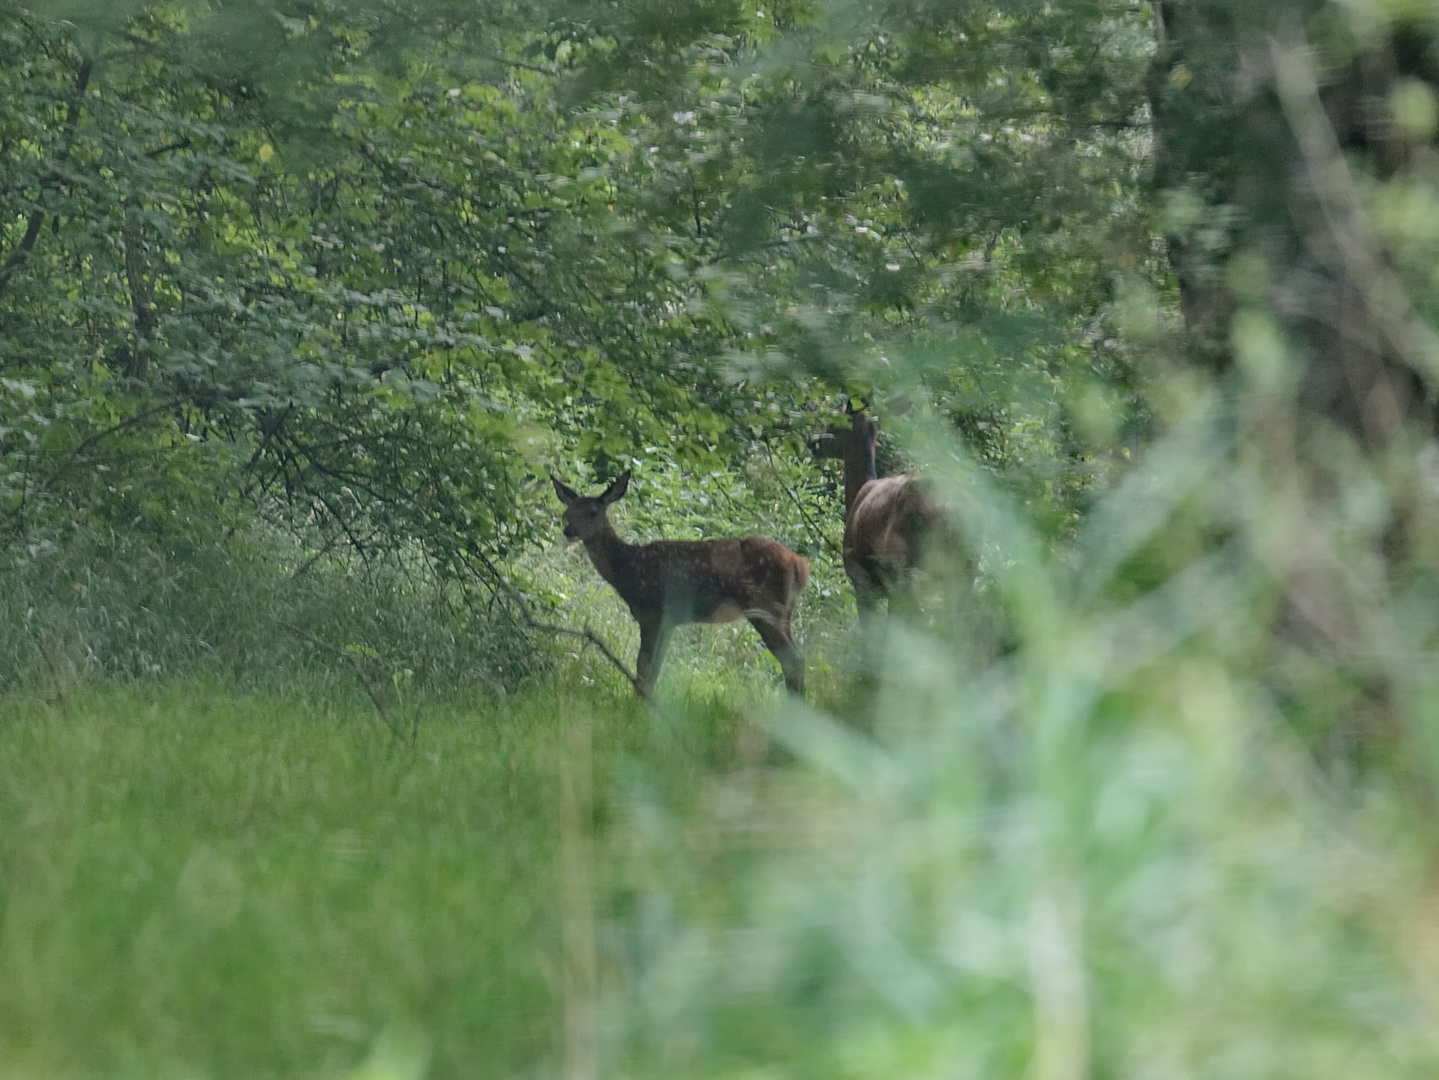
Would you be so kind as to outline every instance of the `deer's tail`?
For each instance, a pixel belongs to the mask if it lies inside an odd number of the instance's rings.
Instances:
[[[791,604],[795,603],[809,582],[809,562],[807,557],[795,554],[789,584],[789,600]]]
[[[790,552],[791,560],[786,562],[784,576],[784,594],[779,599],[785,612],[792,612],[809,580],[809,565],[806,557]],[[776,626],[786,625],[789,617],[784,615],[783,624],[772,609],[753,608],[742,611],[743,617]]]

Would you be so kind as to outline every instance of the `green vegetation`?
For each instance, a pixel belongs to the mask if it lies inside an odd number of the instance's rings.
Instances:
[[[1439,290],[1439,20],[1401,0],[992,0],[610,1],[536,0],[0,0],[0,1077],[685,1077],[742,1080],[974,1077],[1429,1077],[1439,1063],[1433,807],[1439,783]],[[637,628],[579,549],[561,547],[550,472],[589,493],[629,469],[635,479],[614,520],[633,539],[769,535],[811,559],[795,630],[808,658],[808,702],[787,699],[775,663],[745,623],[681,630],[649,704],[592,637],[632,665]],[[922,472],[962,550],[937,550],[876,641],[860,642],[842,559],[844,485],[818,440],[857,401],[881,420],[880,473]]]
[[[466,1063],[482,1061],[497,1075],[525,1071],[554,1054],[553,970],[557,962],[554,765],[558,695],[514,711],[449,712],[427,724],[422,753],[387,756],[362,702],[307,704],[175,685],[164,691],[83,694],[53,706],[8,706],[3,739],[6,897],[0,1049],[10,1075],[175,1075],[294,1075],[352,1067],[387,1024],[435,1034],[436,1074],[467,1075]]]

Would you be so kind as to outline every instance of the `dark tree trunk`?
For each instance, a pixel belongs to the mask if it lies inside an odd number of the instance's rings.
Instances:
[[[1318,75],[1321,67],[1303,29],[1306,16],[1339,14],[1322,4],[1273,1],[1241,7],[1225,0],[1165,0],[1154,5],[1158,46],[1148,79],[1156,133],[1156,182],[1171,198],[1169,249],[1194,358],[1220,372],[1232,364],[1231,321],[1239,307],[1258,307],[1271,312],[1285,332],[1299,362],[1298,403],[1304,416],[1334,425],[1372,450],[1388,446],[1407,426],[1432,433],[1439,351],[1374,239],[1357,192],[1356,173],[1386,178],[1405,167],[1418,148],[1395,125],[1388,101],[1400,79],[1439,85],[1431,32],[1397,23],[1342,65]]]

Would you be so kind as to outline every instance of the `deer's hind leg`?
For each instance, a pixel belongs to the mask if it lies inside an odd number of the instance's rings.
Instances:
[[[846,564],[854,591],[858,618],[860,669],[864,679],[868,681],[877,678],[881,668],[885,645],[887,615],[880,610],[880,604],[887,595],[882,586],[866,571],[855,572]]]
[[[750,615],[749,620],[759,634],[763,642],[780,663],[788,690],[802,699],[805,695],[805,663],[803,655],[794,643],[788,612],[782,618],[757,615]]]

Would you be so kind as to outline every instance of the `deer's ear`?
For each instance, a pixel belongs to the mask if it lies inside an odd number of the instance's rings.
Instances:
[[[552,475],[551,480],[558,498],[567,507],[580,498],[579,494]]]
[[[631,474],[627,469],[621,476],[610,485],[600,497],[601,505],[608,505],[616,501],[626,493]]]

